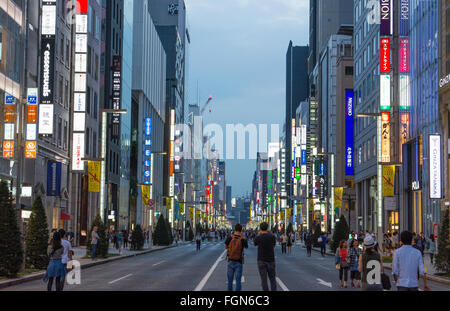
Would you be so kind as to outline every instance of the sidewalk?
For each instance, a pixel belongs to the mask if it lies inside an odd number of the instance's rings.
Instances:
[[[73,250],[75,254],[74,255],[73,259],[79,261],[81,265],[81,269],[86,269],[95,266],[108,263],[114,261],[150,253],[153,252],[162,250],[179,246],[186,244],[191,242],[178,242],[178,244],[173,244],[169,246],[153,246],[149,250],[147,243],[144,245],[144,249],[140,251],[131,251],[128,249],[123,249],[120,257],[118,254],[118,250],[110,246],[109,250],[109,254],[117,255],[115,256],[104,259],[100,259],[93,261],[89,258],[83,258],[86,254],[86,247],[74,247]],[[43,278],[45,274],[45,271],[41,271],[25,276],[17,278],[0,281],[0,289],[19,284]]]
[[[450,279],[443,277],[434,275],[436,272],[435,268],[431,263],[431,262],[430,258],[428,254],[424,254],[424,264],[428,272],[427,273],[427,279],[433,281],[445,284],[450,285]],[[331,251],[329,244],[327,244],[326,251],[326,255],[331,256],[336,256]],[[390,263],[383,263],[383,267],[387,269],[392,270],[392,264]],[[313,251],[320,253],[320,248],[314,248],[313,246]],[[298,245],[300,245],[304,248],[306,246],[302,243]]]

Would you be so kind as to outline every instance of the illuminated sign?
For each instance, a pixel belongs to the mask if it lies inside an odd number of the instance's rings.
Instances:
[[[385,163],[390,162],[390,113],[388,112],[382,112],[381,115],[381,141],[382,145],[381,158],[381,162]]]
[[[148,117],[144,118],[144,122],[143,151],[143,159],[144,163],[143,172],[144,183],[148,183],[149,184],[151,183],[152,173],[151,169],[152,161],[151,154],[152,156],[151,146],[152,148],[152,141],[151,137],[152,131],[152,118]]]
[[[390,101],[391,97],[390,91],[390,75],[380,75],[380,109],[383,110],[390,110],[391,105]]]
[[[73,139],[72,143],[73,147],[72,160],[72,171],[80,171],[84,170],[84,162],[80,159],[84,158],[85,152],[85,134],[83,133],[73,133]]]
[[[28,159],[35,159],[36,157],[37,149],[37,145],[36,141],[27,141],[25,145],[25,158]]]
[[[40,104],[39,107],[39,134],[47,134],[51,135],[53,132],[53,114],[54,108],[52,104]]]
[[[353,156],[354,152],[354,140],[353,131],[354,127],[353,100],[354,93],[353,90],[346,90],[346,104],[345,127],[345,134],[346,156],[345,158],[346,166],[345,174],[350,176],[354,174],[354,160]]]
[[[399,18],[400,22],[399,29],[399,35],[402,36],[408,36],[409,31],[409,27],[410,7],[410,0],[401,0],[400,3]]]
[[[112,105],[114,110],[121,110],[121,102],[122,68],[122,60],[121,56],[113,56],[112,75]],[[120,114],[113,114],[112,121],[112,138],[119,138],[120,118]]]
[[[56,1],[43,1],[42,10],[42,25],[41,27],[42,31],[42,35],[46,35],[55,36],[56,34],[56,18],[57,14],[56,7]]]
[[[400,110],[410,110],[411,106],[410,87],[410,79],[408,75],[400,75],[399,78],[399,102]]]
[[[384,73],[388,73],[391,71],[390,64],[390,38],[381,38],[380,47],[380,72]]]
[[[399,71],[402,73],[407,73],[410,71],[409,52],[409,39],[407,38],[401,38],[399,44]]]
[[[441,187],[442,182],[441,169],[441,142],[440,135],[429,135],[429,160],[430,176],[429,183],[430,195],[430,199],[442,199]]]
[[[380,0],[380,35],[383,36],[390,36],[392,33],[393,24],[392,15],[392,5],[391,0]]]

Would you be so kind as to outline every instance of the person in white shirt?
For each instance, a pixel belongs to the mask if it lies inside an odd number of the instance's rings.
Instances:
[[[67,274],[67,265],[69,261],[72,261],[72,254],[73,252],[71,243],[68,241],[68,237],[64,229],[60,229],[59,231],[61,238],[61,245],[62,245],[64,249],[61,261],[65,268]],[[61,284],[61,290],[63,290],[65,282],[65,278]]]

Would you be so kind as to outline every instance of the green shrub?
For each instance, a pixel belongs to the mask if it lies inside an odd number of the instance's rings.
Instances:
[[[47,254],[47,251],[49,243],[49,234],[45,210],[42,201],[41,197],[37,197],[34,201],[29,221],[25,238],[25,263],[27,268],[34,269],[46,269],[49,262],[49,258]]]

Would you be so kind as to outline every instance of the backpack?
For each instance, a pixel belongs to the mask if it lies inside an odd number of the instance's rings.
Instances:
[[[233,236],[228,246],[228,249],[227,256],[229,260],[238,261],[242,260],[243,254],[242,238],[239,236]]]

